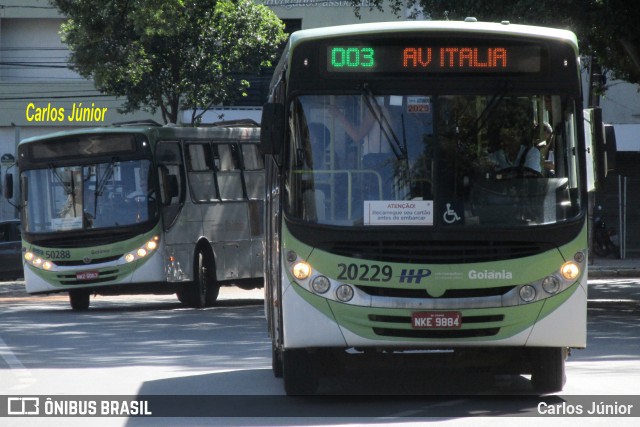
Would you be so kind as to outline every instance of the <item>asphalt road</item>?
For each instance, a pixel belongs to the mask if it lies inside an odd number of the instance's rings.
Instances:
[[[263,314],[261,290],[245,291],[233,288],[223,288],[218,306],[201,310],[183,308],[173,296],[98,297],[88,312],[74,313],[69,307],[66,295],[27,296],[18,282],[0,284],[0,394],[40,394],[60,397],[82,395],[169,396],[165,409],[209,414],[205,417],[127,418],[12,418],[0,420],[2,426],[79,426],[312,425],[316,426],[375,425],[417,426],[432,421],[453,426],[481,426],[512,425],[516,419],[519,426],[546,424],[579,426],[602,425],[603,418],[553,418],[545,422],[535,417],[520,417],[533,412],[541,400],[531,394],[530,382],[522,376],[490,376],[481,372],[448,373],[431,371],[424,375],[395,369],[354,372],[343,378],[325,378],[321,384],[321,398],[311,399],[285,398],[281,380],[273,377],[270,367],[270,346]],[[574,351],[567,363],[567,384],[563,393],[552,397],[558,405],[575,399],[620,399],[622,395],[636,395],[640,381],[640,279],[626,278],[589,281],[588,349]],[[619,426],[635,425],[636,419],[621,418],[604,423]],[[211,412],[233,414],[229,418],[211,417]]]

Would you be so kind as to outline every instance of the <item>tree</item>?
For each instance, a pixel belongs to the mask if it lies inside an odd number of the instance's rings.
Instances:
[[[241,73],[254,73],[274,59],[279,47],[286,37],[283,24],[271,10],[250,0],[50,0],[69,19],[61,26],[61,36],[70,49],[70,65],[83,77],[93,79],[97,89],[103,93],[126,98],[120,112],[130,112],[142,109],[154,113],[159,109],[165,123],[176,123],[181,110],[192,110],[191,123],[197,123],[204,112],[212,106],[237,99],[249,85],[236,77]]]
[[[640,8],[627,0],[515,0],[506,2],[499,0],[370,0],[371,8],[382,9],[385,5],[398,13],[405,5],[409,8],[419,5],[433,20],[461,20],[469,16],[475,17],[479,20],[497,22],[505,20],[520,24],[542,25],[569,29],[575,32],[578,37],[582,53],[591,57],[615,78],[636,84],[640,82]],[[363,4],[362,0],[350,0],[357,13]]]

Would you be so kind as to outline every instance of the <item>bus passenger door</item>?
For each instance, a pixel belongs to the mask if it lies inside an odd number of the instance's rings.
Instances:
[[[265,232],[264,221],[265,173],[263,157],[257,144],[241,144],[243,178],[248,202],[249,231],[251,244],[250,277],[262,277],[264,257],[263,249]]]
[[[160,202],[165,231],[173,226],[184,204],[185,197],[184,170],[180,147],[178,143],[170,142],[161,142],[156,150],[158,173],[158,181],[160,189]]]
[[[185,183],[185,174],[180,146],[177,142],[163,142],[159,143],[156,149],[156,153],[158,184],[158,200],[161,211],[164,231],[163,244],[166,249],[166,256],[174,256],[175,262],[185,274],[181,280],[190,280],[192,276],[192,256],[193,244],[192,237],[195,232],[189,228],[201,222],[189,220],[188,216],[197,213],[194,209],[184,209],[186,188]]]

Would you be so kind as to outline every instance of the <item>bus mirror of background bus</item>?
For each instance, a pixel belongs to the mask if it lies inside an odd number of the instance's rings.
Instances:
[[[614,169],[616,152],[617,151],[615,133],[612,126],[604,124],[602,118],[602,110],[599,108],[594,108],[591,112],[591,123],[592,129],[594,154],[595,158],[596,180],[601,186],[608,173],[608,172]]]
[[[6,199],[12,199],[13,197],[13,174],[7,173],[6,174],[4,178],[3,189],[3,194]]]
[[[166,205],[170,204],[171,200],[175,197],[179,196],[179,186],[177,176],[174,174],[170,174],[166,166],[160,166],[159,169],[161,180],[162,200],[162,204]]]
[[[277,103],[267,103],[263,106],[261,122],[261,149],[263,154],[275,155],[279,154],[284,137],[284,122],[285,118],[284,105]]]
[[[614,126],[610,124],[604,124],[604,138],[606,157],[606,169],[607,173],[610,171],[615,171],[616,167],[617,145],[615,133]]]

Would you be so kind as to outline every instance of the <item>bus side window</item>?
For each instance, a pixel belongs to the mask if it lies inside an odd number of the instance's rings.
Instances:
[[[158,168],[158,183],[160,187],[160,194],[163,216],[166,230],[171,227],[176,220],[180,211],[181,207],[184,202],[186,189],[185,186],[184,166],[180,146],[177,142],[168,142],[162,141],[157,145],[156,152],[156,156]]]
[[[265,178],[264,173],[264,163],[257,144],[241,144],[244,168],[243,169],[245,184],[247,191],[247,195],[249,199],[262,199],[264,195]]]
[[[216,144],[214,150],[217,151],[216,164],[220,166],[216,173],[217,177],[217,182],[220,193],[221,200],[242,200],[244,197],[241,176],[241,171],[239,165],[239,158],[236,144]]]
[[[192,199],[196,202],[209,202],[217,199],[217,194],[213,172],[213,166],[211,163],[211,146],[207,143],[192,143],[186,145],[187,162],[188,168],[189,185]]]

